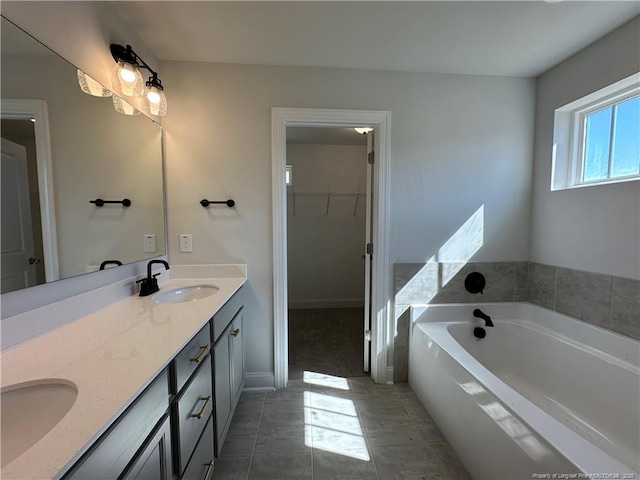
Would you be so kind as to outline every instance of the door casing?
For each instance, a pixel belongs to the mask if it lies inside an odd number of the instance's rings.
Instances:
[[[359,127],[368,126],[374,128],[375,136],[374,184],[373,225],[372,291],[371,298],[372,310],[371,377],[377,383],[392,383],[393,371],[386,358],[392,358],[392,307],[389,256],[390,192],[390,133],[391,111],[379,111],[328,109],[289,108],[273,107],[272,112],[272,182],[273,238],[274,368],[275,389],[286,388],[288,377],[288,318],[287,277],[287,235],[286,231],[287,203],[285,178],[286,160],[286,127]]]

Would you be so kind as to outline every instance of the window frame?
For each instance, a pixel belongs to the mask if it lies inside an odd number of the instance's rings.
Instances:
[[[590,114],[636,97],[640,96],[640,72],[579,99],[555,110],[553,139],[551,191],[640,180],[640,173],[610,178],[612,161],[609,156],[608,178],[587,181],[583,181],[586,132],[586,117]]]

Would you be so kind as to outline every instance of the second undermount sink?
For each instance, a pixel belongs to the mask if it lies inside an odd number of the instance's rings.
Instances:
[[[0,393],[0,404],[2,420],[1,438],[2,448],[1,467],[10,463],[36,443],[57,425],[68,412],[74,404],[78,394],[78,390],[74,383],[59,379],[44,379],[35,381],[3,387]]]
[[[177,303],[192,302],[212,295],[218,292],[219,288],[213,285],[192,285],[194,286],[189,286],[174,288],[170,290],[163,291],[155,295],[153,298],[156,303]]]

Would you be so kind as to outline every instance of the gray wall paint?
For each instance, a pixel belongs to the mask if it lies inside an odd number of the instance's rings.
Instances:
[[[271,110],[272,106],[382,110],[392,111],[391,166],[391,227],[390,262],[427,260],[438,252],[469,218],[484,205],[482,246],[473,256],[473,261],[528,260],[535,80],[526,79],[311,68],[296,68],[177,62],[163,62],[163,82],[171,86],[170,113],[165,117],[170,261],[179,264],[246,262],[249,272],[245,304],[247,367],[249,372],[273,372],[271,161]],[[238,202],[235,209],[201,209],[197,203],[203,197],[232,198]],[[177,238],[179,233],[193,233],[194,253],[179,253]]]
[[[349,194],[366,193],[367,157],[367,147],[360,145],[319,145],[287,144],[287,163],[293,167],[293,186],[288,189],[287,242],[289,307],[309,307],[360,306],[364,304],[364,263],[361,257],[364,251],[366,220],[366,197],[346,196],[304,196],[317,193]],[[295,193],[295,215],[293,209]]]
[[[534,184],[531,231],[531,261],[540,263],[640,280],[640,181],[581,188],[550,192],[554,109],[640,71],[640,17],[636,18],[542,75],[538,81],[537,97]]]

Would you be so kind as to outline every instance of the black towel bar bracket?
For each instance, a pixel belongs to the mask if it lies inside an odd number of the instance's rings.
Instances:
[[[125,207],[129,207],[132,203],[131,200],[126,198],[122,200],[104,200],[99,198],[95,200],[91,200],[88,202],[94,204],[98,207],[102,207],[106,204],[121,204]]]
[[[230,208],[235,206],[235,201],[231,199],[224,201],[212,201],[204,199],[200,201],[200,205],[204,207],[207,207],[212,204],[225,204]]]

